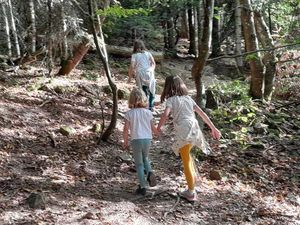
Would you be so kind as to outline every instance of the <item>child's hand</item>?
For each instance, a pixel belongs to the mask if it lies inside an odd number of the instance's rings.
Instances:
[[[222,134],[221,133],[217,128],[215,128],[211,130],[211,134],[213,138],[219,140],[220,139]]]

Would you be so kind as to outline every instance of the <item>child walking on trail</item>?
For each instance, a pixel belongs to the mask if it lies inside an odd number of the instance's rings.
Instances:
[[[146,190],[145,171],[150,188],[156,185],[155,175],[152,170],[148,155],[150,149],[152,138],[152,132],[157,135],[158,133],[153,121],[153,117],[152,112],[145,108],[147,105],[147,99],[145,95],[142,90],[138,88],[134,88],[130,94],[128,103],[130,110],[126,112],[125,117],[125,122],[123,132],[123,148],[129,150],[129,130],[130,132],[130,144],[132,148],[133,152],[133,156],[135,163],[138,178],[139,182],[139,185],[136,191],[137,194],[146,195]]]
[[[166,106],[157,127],[158,132],[160,132],[161,128],[164,124],[170,113],[172,114],[175,133],[175,141],[173,145],[173,148],[176,155],[180,154],[183,164],[184,172],[188,188],[185,191],[178,193],[184,198],[190,201],[197,201],[197,194],[195,190],[195,170],[192,157],[191,158],[190,152],[193,145],[199,146],[206,154],[208,150],[208,145],[205,141],[203,134],[200,128],[194,112],[196,112],[210,128],[212,137],[218,140],[221,136],[221,134],[208,117],[188,94],[187,87],[179,76],[170,76],[166,78],[164,88],[161,97],[161,102],[166,101]]]
[[[156,83],[154,73],[155,68],[156,64],[152,55],[149,51],[147,51],[145,47],[144,42],[140,40],[137,40],[134,42],[133,53],[131,57],[131,61],[128,73],[129,77],[128,82],[130,82],[133,76],[134,77],[135,76],[136,81],[136,85],[143,90],[148,98],[149,102],[149,108],[152,112],[153,109],[155,97],[155,87]]]

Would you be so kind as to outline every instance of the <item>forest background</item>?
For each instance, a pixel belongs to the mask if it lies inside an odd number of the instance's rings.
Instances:
[[[300,126],[299,110],[300,0],[279,1],[275,0],[258,1],[254,0],[214,1],[157,0],[139,1],[129,0],[121,1],[31,0],[25,1],[1,0],[0,59],[0,224],[245,224],[300,224],[300,198],[299,194],[300,178],[299,158]],[[131,157],[121,149],[123,115],[128,109],[126,100],[134,83],[127,83],[127,73],[134,39],[143,39],[156,60],[157,102],[164,83],[164,78],[169,75],[180,75],[188,86],[189,92],[206,112],[221,131],[223,136],[220,142],[210,141],[207,127],[203,128],[214,151],[212,155],[203,155],[200,149],[194,148],[194,156],[196,160],[200,201],[192,204],[179,198],[176,192],[185,185],[180,161],[171,151],[172,123],[168,123],[163,135],[153,141],[152,162],[159,180],[159,185],[151,189],[148,195],[142,198],[132,193],[135,188],[135,168]],[[164,107],[157,103],[154,113],[156,122]]]

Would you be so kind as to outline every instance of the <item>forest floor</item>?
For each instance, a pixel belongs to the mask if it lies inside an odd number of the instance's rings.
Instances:
[[[93,65],[88,67],[82,63],[68,76],[47,78],[45,70],[39,64],[21,69],[16,73],[1,71],[0,84],[0,225],[82,224],[91,225],[138,225],[157,224],[176,225],[227,224],[260,225],[273,224],[300,225],[299,164],[299,139],[283,142],[284,137],[276,143],[272,142],[267,149],[254,149],[244,152],[234,146],[224,145],[210,139],[208,131],[204,130],[208,140],[215,150],[214,154],[196,162],[198,173],[197,187],[199,198],[198,202],[192,203],[178,197],[177,192],[185,187],[185,181],[180,160],[171,150],[172,137],[171,126],[167,125],[162,136],[153,140],[150,157],[159,184],[149,189],[145,198],[134,194],[137,184],[137,178],[132,157],[121,149],[123,116],[128,109],[126,100],[119,100],[119,111],[117,127],[109,142],[98,142],[99,133],[93,132],[93,127],[109,117],[112,103],[109,96],[104,96],[101,87],[107,83],[104,73],[98,78],[100,67]],[[190,76],[191,60],[177,59],[158,65],[158,86],[162,86],[167,71],[181,75],[187,84],[192,95],[194,88]],[[128,84],[126,69],[117,59],[111,64],[117,87],[130,90],[135,83]],[[203,79],[205,84],[209,84],[220,81],[220,77],[212,73],[212,68],[207,67],[207,72]],[[154,115],[157,122],[163,109],[163,105],[158,105],[155,109]],[[70,136],[63,135],[60,131],[63,126],[71,126]]]

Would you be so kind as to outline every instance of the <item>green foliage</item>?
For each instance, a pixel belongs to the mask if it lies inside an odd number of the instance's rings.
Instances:
[[[249,54],[245,57],[246,61],[254,61],[259,59],[258,54],[256,53],[251,53],[253,54]]]
[[[237,80],[230,83],[223,83],[215,85],[212,89],[217,93],[219,101],[223,106],[211,112],[212,119],[216,121],[217,127],[220,127],[222,133],[225,138],[231,139],[241,144],[246,144],[248,139],[248,134],[251,126],[256,120],[256,114],[259,110],[259,109],[248,95],[248,84]]]
[[[88,80],[95,81],[99,78],[99,75],[98,74],[94,72],[87,71],[81,75],[83,76],[83,77]]]
[[[99,9],[97,12],[98,15],[106,17],[111,17],[120,18],[124,17],[124,18],[135,15],[143,14],[144,15],[148,15],[150,11],[142,8],[134,9],[126,9],[120,6],[113,6],[103,9]]]

